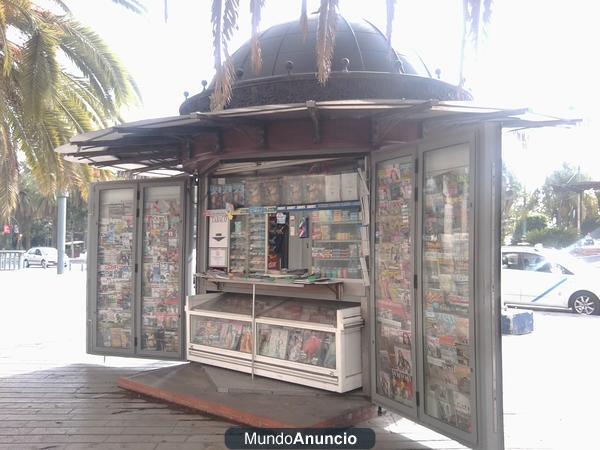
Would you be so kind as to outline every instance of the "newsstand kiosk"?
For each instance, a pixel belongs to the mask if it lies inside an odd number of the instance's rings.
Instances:
[[[372,401],[476,449],[503,449],[500,307],[501,130],[503,126],[535,126],[537,119],[521,110],[483,108],[470,103],[467,92],[419,73],[403,55],[394,52],[370,23],[345,23],[355,31],[351,42],[362,52],[344,44],[347,33],[339,27],[333,73],[325,89],[314,80],[314,47],[304,46],[295,24],[269,29],[261,37],[275,55],[263,49],[263,59],[272,63],[273,72],[250,76],[248,43],[233,55],[234,67],[240,67],[228,110],[208,112],[209,89],[185,101],[178,116],[137,122],[72,138],[71,144],[57,149],[72,161],[171,177],[93,184],[90,194],[88,289],[88,353],[192,361],[340,393],[359,389]],[[293,43],[311,54],[306,58],[289,49]],[[369,53],[367,42],[379,42],[381,52]],[[348,70],[348,61],[363,64],[355,72]]]

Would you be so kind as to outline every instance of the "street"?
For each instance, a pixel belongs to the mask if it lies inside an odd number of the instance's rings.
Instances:
[[[600,373],[596,345],[600,340],[600,316],[577,316],[571,313],[538,311],[534,315],[534,332],[528,335],[503,337],[505,435],[506,449],[536,449],[597,448],[596,424],[597,416],[595,405],[600,404],[600,392],[596,386]],[[108,373],[131,373],[169,364],[155,361],[86,355],[85,350],[85,273],[78,269],[57,277],[55,269],[32,268],[14,272],[0,272],[0,301],[3,313],[0,320],[0,403],[6,409],[9,399],[16,395],[10,387],[31,374],[50,370],[53,375],[45,375],[49,379],[60,376],[60,370],[100,373],[106,379]],[[376,429],[379,448],[462,448],[461,446],[392,413],[362,424]],[[199,415],[185,414],[166,405],[142,399],[133,400],[114,386],[115,402],[135,401],[136,408],[158,408],[163,416],[173,409],[171,420],[195,420],[205,427],[208,419],[213,422],[203,447],[196,443],[194,448],[219,448],[220,436],[226,428],[226,423]],[[18,436],[22,429],[15,426],[9,416],[0,411],[0,448],[17,448],[12,443],[21,443],[27,447],[39,442],[58,444],[63,442],[55,436],[41,441],[39,436]],[[172,439],[163,442],[156,436],[146,436],[143,444],[149,448],[167,448],[176,444]],[[131,443],[135,436],[124,433],[121,441],[107,435],[105,426],[102,441],[93,441],[112,448],[110,442]],[[185,439],[197,440],[199,427]],[[95,424],[110,424],[110,416]],[[187,430],[174,424],[172,430]],[[178,448],[185,448],[179,439]],[[142,448],[136,444],[129,448]]]

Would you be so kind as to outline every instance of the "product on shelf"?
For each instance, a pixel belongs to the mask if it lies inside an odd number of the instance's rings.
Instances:
[[[360,211],[352,209],[334,209],[332,210],[318,210],[310,213],[312,247],[311,254],[313,263],[312,268],[313,272],[318,273],[325,277],[332,278],[348,278],[357,279],[361,278],[360,251],[361,240],[360,231],[361,224],[360,217]]]

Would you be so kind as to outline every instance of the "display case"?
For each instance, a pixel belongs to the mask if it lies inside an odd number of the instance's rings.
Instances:
[[[96,321],[95,340],[97,347],[109,349],[121,349],[128,350],[133,347],[133,318],[134,272],[135,200],[135,190],[130,188],[103,190],[98,193],[98,223],[96,236],[98,244],[96,259],[97,268],[95,313]]]
[[[184,304],[186,272],[184,268],[187,221],[187,181],[173,179],[166,181],[129,181],[93,184],[90,191],[90,228],[88,277],[92,282],[88,283],[88,335],[87,344],[89,353],[131,356],[163,357],[169,359],[182,359],[184,352],[184,328],[182,322],[182,312]]]
[[[345,302],[298,299],[275,296],[229,293],[214,293],[188,297],[187,307],[189,324],[188,359],[240,371],[338,392],[345,392],[361,386],[361,354],[355,350],[360,347],[361,332],[363,321],[358,304]]]
[[[327,209],[310,212],[309,220],[310,234],[312,242],[311,256],[312,260],[312,271],[328,278],[353,279],[358,279],[362,278],[360,261],[361,251],[361,241],[360,228],[362,224],[360,209]]]
[[[229,224],[228,246],[225,248],[227,256],[228,263],[222,266],[211,265],[214,267],[223,267],[227,266],[229,272],[240,275],[245,273],[262,272],[266,272],[266,258],[265,253],[267,239],[266,228],[267,215],[262,213],[235,212],[229,219],[225,219]],[[225,217],[225,213],[218,212]]]
[[[412,158],[405,157],[380,161],[376,164],[375,183],[375,213],[374,276],[376,280],[374,298],[376,349],[376,362],[375,366],[376,394],[386,399],[393,400],[409,407],[415,407],[415,392],[414,365],[415,357],[414,348],[415,336],[414,332],[413,265],[412,212],[414,169]]]
[[[422,220],[423,225],[422,246],[422,268],[424,363],[424,387],[425,413],[467,433],[473,432],[474,412],[472,369],[471,306],[470,243],[470,166],[468,146],[456,146],[425,153],[424,160]]]

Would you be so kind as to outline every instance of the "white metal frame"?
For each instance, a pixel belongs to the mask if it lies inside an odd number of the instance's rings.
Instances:
[[[210,317],[241,321],[253,324],[253,354],[212,347],[193,343],[188,332],[187,358],[192,361],[214,365],[247,373],[272,378],[336,392],[345,392],[358,388],[362,385],[361,353],[355,350],[360,347],[361,331],[364,322],[361,316],[359,306],[350,306],[337,311],[336,325],[331,325],[284,319],[279,319],[241,314],[217,312],[201,308],[202,303],[219,297],[223,293],[188,296],[186,307],[189,331],[194,317]],[[260,324],[328,332],[335,334],[336,356],[336,368],[334,369],[311,365],[259,355],[256,353],[257,329]],[[254,304],[255,294],[247,300]]]

